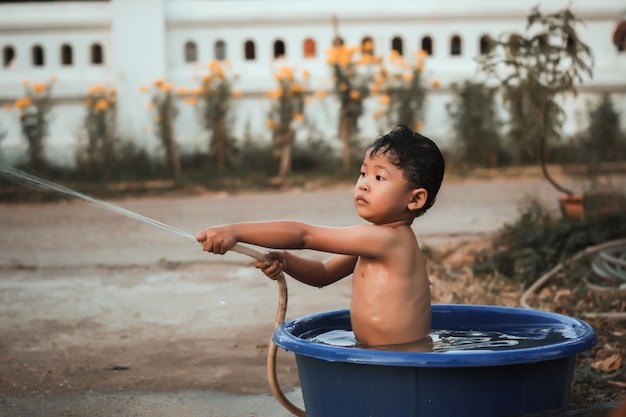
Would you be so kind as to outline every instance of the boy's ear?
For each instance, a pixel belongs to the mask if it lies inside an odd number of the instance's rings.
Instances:
[[[428,195],[428,191],[424,188],[419,188],[412,190],[411,195],[408,206],[408,209],[412,211],[420,209],[425,206]]]

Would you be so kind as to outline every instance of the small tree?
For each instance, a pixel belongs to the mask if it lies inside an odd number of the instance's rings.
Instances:
[[[154,82],[154,89],[151,107],[154,111],[155,115],[155,120],[156,134],[159,138],[164,151],[165,165],[166,169],[176,178],[180,176],[181,171],[181,167],[178,146],[175,134],[174,123],[178,113],[173,88],[171,84],[162,79],[159,79]],[[142,87],[140,91],[147,92],[152,90],[148,87]]]
[[[23,82],[26,93],[24,97],[18,98],[15,102],[15,107],[18,109],[22,132],[27,141],[28,147],[28,164],[32,169],[41,170],[47,166],[44,154],[45,140],[48,134],[49,124],[49,115],[52,108],[50,97],[52,85],[56,79],[52,78],[46,83],[39,82],[31,84],[27,81]]]
[[[374,82],[373,93],[381,92],[380,104],[384,106],[382,112],[376,114],[384,116],[385,130],[398,124],[414,128],[416,130],[421,130],[423,117],[422,111],[426,96],[426,89],[423,84],[423,66],[426,52],[421,50],[416,53],[415,64],[411,64],[394,49],[390,55],[388,68],[382,68]]]
[[[582,82],[585,76],[591,76],[593,62],[590,49],[577,35],[575,26],[581,22],[569,9],[552,14],[542,15],[536,6],[527,19],[527,36],[513,35],[502,41],[492,39],[490,51],[479,59],[482,69],[486,74],[500,78],[504,89],[504,97],[511,110],[518,110],[510,115],[520,131],[528,131],[528,136],[514,138],[521,142],[531,142],[541,165],[544,177],[558,190],[569,195],[573,193],[556,182],[547,170],[546,149],[548,141],[560,138],[564,117],[564,113],[557,98],[568,93],[577,94],[576,83]]]
[[[491,167],[496,166],[502,161],[502,155],[499,131],[502,125],[497,116],[495,101],[496,89],[488,87],[481,83],[466,81],[461,87],[455,86],[455,97],[453,102],[447,105],[447,110],[453,126],[459,159],[465,164],[474,164]]]
[[[293,124],[304,121],[304,114],[305,94],[307,89],[303,82],[298,82],[294,73],[294,68],[283,67],[275,73],[275,77],[279,84],[277,89],[267,94],[274,101],[270,110],[267,123],[272,132],[272,137],[275,149],[279,156],[279,161],[278,177],[283,179],[291,170],[292,150],[295,134]],[[308,72],[303,70],[302,77],[304,80],[308,78]]]
[[[209,135],[209,154],[215,158],[219,172],[224,170],[227,164],[229,146],[231,145],[232,137],[228,119],[231,107],[231,98],[240,95],[232,90],[232,80],[236,77],[229,72],[230,66],[228,61],[221,62],[214,60],[207,65],[208,72],[202,77],[200,86],[195,92],[197,104],[198,116],[202,125]]]
[[[626,155],[626,136],[621,129],[620,115],[616,110],[609,94],[603,94],[602,99],[594,107],[590,108],[588,113],[589,121],[589,125],[585,133],[584,142],[585,153],[590,161],[592,166],[597,166],[600,162],[619,161],[623,159]]]
[[[354,136],[358,131],[358,122],[363,113],[363,102],[370,94],[370,88],[373,78],[372,66],[380,64],[381,58],[373,56],[372,52],[373,46],[371,42],[365,42],[361,47],[347,47],[337,38],[328,52],[328,64],[332,67],[335,91],[340,103],[339,120],[339,133],[342,143],[342,169],[347,172],[351,169],[351,147]],[[353,59],[358,51],[361,55],[358,60]]]
[[[116,131],[116,113],[117,95],[115,89],[108,89],[101,85],[93,85],[88,92],[85,104],[87,112],[84,121],[87,139],[83,157],[86,171],[89,175],[98,172],[110,177],[115,168],[117,136]]]

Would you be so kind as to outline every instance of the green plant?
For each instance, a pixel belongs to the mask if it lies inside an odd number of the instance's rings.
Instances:
[[[622,209],[604,213],[593,213],[577,220],[568,220],[561,217],[555,217],[553,213],[537,202],[533,200],[527,207],[523,208],[518,219],[512,224],[508,224],[498,231],[490,247],[477,254],[472,267],[474,274],[484,276],[499,274],[518,280],[528,286],[559,263],[570,258],[585,248],[615,239],[621,238],[626,235],[626,212]]]
[[[382,68],[374,82],[373,93],[381,93],[380,104],[385,106],[382,112],[376,115],[382,115],[385,122],[384,131],[399,124],[414,128],[416,130],[421,130],[423,117],[422,111],[427,91],[423,84],[423,62],[427,54],[421,50],[416,53],[415,63],[412,65],[394,49],[390,55],[388,68]]]
[[[453,102],[447,105],[448,114],[452,123],[456,145],[456,155],[462,165],[475,165],[493,167],[500,165],[504,159],[504,154],[501,146],[500,131],[502,124],[497,115],[495,99],[496,89],[488,87],[481,83],[467,81],[461,86],[453,86],[455,94]]]
[[[491,40],[491,47],[488,53],[479,58],[480,67],[487,75],[499,78],[504,89],[504,98],[511,112],[513,140],[524,147],[530,142],[539,159],[543,174],[547,181],[558,190],[569,195],[574,193],[557,183],[547,170],[546,149],[548,141],[560,139],[564,116],[563,109],[556,98],[568,93],[577,94],[576,83],[584,80],[585,76],[591,76],[593,61],[590,48],[577,36],[576,26],[582,22],[568,9],[551,14],[543,15],[536,6],[527,19],[527,36],[513,35],[504,40]]]
[[[233,140],[229,123],[229,117],[231,106],[231,98],[240,96],[241,94],[232,90],[232,80],[236,77],[230,71],[230,65],[228,61],[221,62],[214,60],[207,65],[208,72],[202,77],[200,87],[193,92],[195,96],[189,101],[197,105],[198,116],[203,127],[209,135],[209,153],[216,161],[219,172],[223,172],[227,164],[228,156]]]
[[[621,129],[620,115],[616,110],[609,94],[604,94],[599,102],[588,110],[589,125],[585,132],[583,142],[586,157],[590,163],[593,170],[597,170],[601,162],[619,161],[626,157],[626,136]]]
[[[158,79],[153,84],[154,88],[151,109],[153,109],[155,114],[155,120],[156,134],[159,138],[164,151],[165,163],[166,169],[177,179],[181,173],[181,167],[178,146],[175,134],[174,123],[178,113],[173,88],[171,84],[162,79]],[[140,91],[147,92],[152,90],[148,87],[142,87]]]
[[[111,177],[117,168],[116,146],[117,142],[116,124],[117,96],[115,89],[108,89],[101,85],[94,85],[89,89],[85,103],[86,111],[84,122],[87,142],[79,157],[79,165],[83,165],[86,173],[90,175],[97,174],[106,177]]]
[[[373,56],[372,52],[373,46],[371,42],[366,42],[360,47],[347,47],[337,39],[328,52],[328,63],[333,69],[334,89],[340,103],[339,120],[339,136],[342,142],[342,169],[347,172],[352,169],[351,162],[351,148],[353,144],[354,136],[358,131],[358,122],[363,113],[364,100],[370,95],[370,88],[373,78],[372,67],[380,64],[381,58]],[[352,58],[357,52],[361,53],[360,59],[356,60]]]
[[[268,115],[267,125],[272,132],[272,138],[275,149],[279,156],[279,161],[278,178],[284,178],[292,169],[292,149],[295,137],[294,123],[304,122],[304,115],[305,95],[307,89],[303,82],[299,82],[296,78],[294,69],[283,66],[274,75],[279,84],[276,90],[269,92],[268,95],[273,101],[271,108]],[[302,76],[305,81],[308,77],[308,72],[304,71]]]
[[[48,134],[49,124],[49,115],[52,109],[52,104],[50,98],[52,86],[56,79],[52,78],[46,83],[39,82],[31,84],[27,81],[23,82],[26,93],[24,97],[18,98],[15,102],[15,106],[19,113],[19,117],[23,134],[27,141],[28,147],[28,165],[35,170],[41,170],[47,167],[44,153],[45,141]]]

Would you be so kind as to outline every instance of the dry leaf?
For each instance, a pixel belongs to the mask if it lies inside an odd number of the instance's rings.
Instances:
[[[594,369],[598,369],[604,372],[610,372],[616,370],[620,368],[622,363],[622,356],[621,351],[620,353],[616,353],[612,355],[605,359],[593,362],[590,366]]]

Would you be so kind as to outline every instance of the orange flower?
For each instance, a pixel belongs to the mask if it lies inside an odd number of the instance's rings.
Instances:
[[[103,92],[104,91],[104,87],[102,85],[96,84],[89,88],[88,93],[88,95],[95,95]]]
[[[305,119],[304,118],[303,114],[297,112],[293,114],[293,120],[297,122],[300,122]]]
[[[103,111],[107,109],[108,105],[107,101],[103,99],[99,99],[96,103],[96,110],[101,111]]]
[[[382,95],[379,100],[380,104],[381,104],[385,105],[390,103],[391,99],[392,98],[388,95]]]
[[[440,83],[437,79],[433,79],[435,80],[432,80],[431,85],[435,88],[436,88],[440,87]]]
[[[160,78],[154,81],[154,86],[161,88],[164,84],[165,83],[164,79]]]
[[[274,121],[271,119],[267,119],[266,122],[266,126],[271,129],[274,127]]]
[[[352,100],[358,100],[361,96],[360,92],[357,90],[351,90],[349,94],[349,95]]]
[[[19,109],[23,109],[31,105],[32,101],[30,97],[21,97],[23,98],[18,98],[15,102],[15,107]]]
[[[319,90],[315,92],[315,96],[318,98],[322,98],[326,97],[326,91],[320,90]]]
[[[241,98],[243,96],[243,92],[239,91],[232,91],[234,92],[232,94],[234,98]]]
[[[193,105],[197,104],[197,97],[190,96],[185,98],[185,102],[188,104]]]
[[[177,89],[177,94],[179,95],[183,95],[187,94],[187,90],[183,87],[181,87]]]
[[[423,122],[421,121],[417,121],[415,124],[414,129],[415,127],[415,131],[421,131],[423,128]]]
[[[40,93],[45,91],[47,87],[46,84],[39,82],[38,83],[34,83],[32,87],[34,92],[36,93]]]

